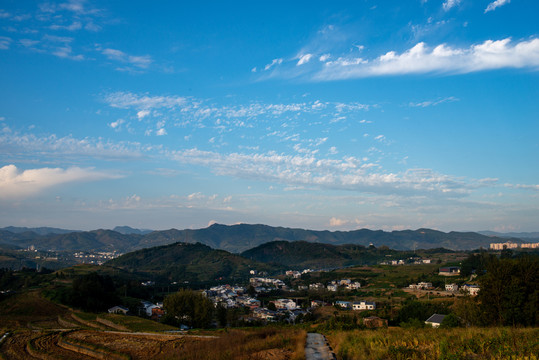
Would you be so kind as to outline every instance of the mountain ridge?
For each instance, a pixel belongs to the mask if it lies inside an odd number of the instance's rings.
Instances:
[[[289,241],[304,241],[337,245],[350,244],[367,246],[371,243],[377,247],[384,245],[396,250],[428,249],[441,247],[453,250],[470,250],[480,248],[488,248],[490,243],[511,241],[522,243],[523,239],[488,236],[473,232],[460,232],[452,231],[447,233],[436,230],[423,228],[415,230],[397,230],[389,232],[378,230],[362,229],[347,231],[312,230],[296,228],[276,227],[259,224],[244,224],[230,225],[214,224],[206,228],[178,230],[174,229],[154,231],[144,234],[131,233],[125,234],[117,231],[104,229],[56,234],[40,235],[31,231],[15,233],[0,229],[0,243],[18,246],[23,248],[32,245],[41,250],[119,251],[128,252],[144,248],[166,245],[177,242],[194,243],[198,242],[216,249],[226,250],[232,253],[240,253],[269,242],[282,240]]]

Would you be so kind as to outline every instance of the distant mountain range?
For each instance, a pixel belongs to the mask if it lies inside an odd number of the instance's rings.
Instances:
[[[454,250],[467,250],[481,248],[488,248],[490,243],[509,241],[501,235],[485,235],[473,232],[452,232],[446,233],[429,229],[408,230],[387,232],[380,230],[363,229],[352,231],[321,231],[243,224],[227,226],[215,224],[207,228],[194,230],[179,230],[173,229],[161,231],[140,230],[125,226],[117,227],[113,230],[74,231],[52,228],[25,228],[9,227],[0,229],[0,243],[23,248],[32,245],[41,250],[117,251],[126,252],[179,242],[190,243],[201,243],[216,249],[226,250],[233,253],[240,253],[269,242],[282,240],[289,241],[303,241],[335,245],[352,244],[367,246],[371,243],[377,247],[384,245],[392,249],[401,250],[443,248]],[[521,238],[509,237],[511,241],[522,243]]]
[[[491,231],[480,231],[477,233],[488,236],[493,236],[503,238],[518,238],[527,241],[539,241],[539,232],[515,232],[503,233]]]

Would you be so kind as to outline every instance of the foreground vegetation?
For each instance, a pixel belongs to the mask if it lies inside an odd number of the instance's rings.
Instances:
[[[338,358],[342,360],[385,359],[407,359],[411,360],[436,359],[456,360],[461,359],[523,359],[536,360],[539,353],[539,328],[465,328],[443,329],[414,329],[390,328],[388,329],[344,331],[336,331],[328,333],[327,336]]]

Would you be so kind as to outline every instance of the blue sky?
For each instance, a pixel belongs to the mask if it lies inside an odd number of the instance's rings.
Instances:
[[[484,1],[456,0],[299,2],[242,2],[112,1],[4,1],[0,8],[0,226],[52,226],[83,230],[128,225],[139,228],[200,228],[212,223],[254,223],[315,229],[344,230],[363,228],[393,230],[426,227],[444,230],[538,231],[539,199],[539,2],[508,0]]]

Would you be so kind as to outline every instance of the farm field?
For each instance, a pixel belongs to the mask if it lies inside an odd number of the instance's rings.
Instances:
[[[326,333],[326,335],[339,360],[398,359],[418,360],[423,359],[519,359],[536,360],[539,353],[539,328],[469,328],[435,329],[431,328],[417,329],[388,328],[375,330],[334,331]]]

